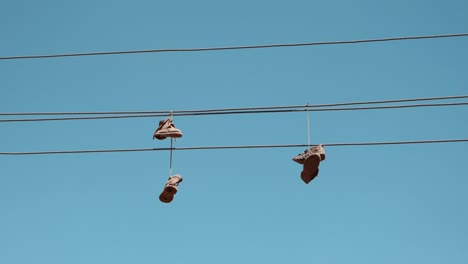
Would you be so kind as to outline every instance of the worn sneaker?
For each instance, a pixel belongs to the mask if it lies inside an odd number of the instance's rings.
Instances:
[[[304,164],[305,160],[310,156],[314,154],[319,154],[320,156],[320,161],[321,161],[325,160],[326,156],[324,146],[321,144],[320,144],[304,151],[304,152],[292,158],[292,160],[300,164]]]
[[[153,138],[154,139],[163,140],[167,138],[167,137],[174,138],[179,138],[183,136],[181,130],[176,128],[174,124],[173,123],[172,119],[168,118],[170,119],[161,120],[158,127],[154,133]]]
[[[178,190],[178,184],[183,181],[183,178],[179,175],[173,175],[175,176],[170,176],[168,180],[165,185],[165,187],[163,191],[160,195],[159,197],[160,201],[166,203],[170,203],[173,199]]]
[[[321,158],[320,154],[315,153],[317,154],[313,154],[306,158],[303,164],[303,170],[301,173],[301,179],[307,184],[311,182],[318,174],[319,170],[319,166],[321,159]]]

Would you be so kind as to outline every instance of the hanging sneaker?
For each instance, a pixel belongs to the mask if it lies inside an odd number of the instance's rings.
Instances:
[[[320,144],[321,145],[314,146],[309,149],[306,150],[302,153],[292,158],[292,160],[300,164],[304,164],[305,160],[310,156],[314,154],[319,154],[320,156],[320,161],[321,161],[325,160],[326,156],[325,152],[324,145]]]
[[[310,148],[306,150],[302,153],[292,158],[292,160],[298,163],[303,165],[303,170],[301,173],[301,179],[307,184],[311,182],[319,173],[319,166],[321,161],[325,160],[326,156],[324,146],[321,144]]]
[[[174,138],[179,138],[183,136],[181,130],[176,128],[174,124],[173,123],[172,119],[168,118],[170,119],[161,120],[158,127],[154,133],[153,138],[154,139],[163,140],[167,138],[167,137]]]
[[[170,176],[168,180],[165,185],[163,192],[161,193],[159,197],[160,201],[165,203],[169,203],[173,200],[174,196],[177,192],[179,183],[183,181],[183,178],[179,175],[173,175],[175,176]]]

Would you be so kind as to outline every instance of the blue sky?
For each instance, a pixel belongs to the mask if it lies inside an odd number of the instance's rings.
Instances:
[[[267,149],[180,151],[174,153],[174,172],[185,177],[173,202],[165,205],[157,199],[168,176],[169,152],[26,156],[0,156],[0,263],[11,264],[36,263],[247,263],[464,263],[468,262],[467,143],[448,144],[351,147],[329,147],[318,178],[306,186],[300,178],[301,167],[290,159],[305,149]],[[310,104],[458,95],[468,95],[468,38],[456,38],[352,45],[192,53],[169,53],[0,61],[0,112],[175,110]],[[230,1],[20,1],[0,1],[0,56],[171,48],[180,48],[327,41],[468,32],[468,2],[460,0],[431,1]],[[453,107],[341,112],[314,112],[310,114],[312,143],[387,141],[466,138],[468,127],[466,106]],[[0,151],[24,151],[169,147],[169,141],[152,141],[152,135],[160,118],[24,123],[0,123]],[[306,113],[282,113],[278,114],[175,117],[174,122],[185,134],[175,146],[193,146],[307,143]]]

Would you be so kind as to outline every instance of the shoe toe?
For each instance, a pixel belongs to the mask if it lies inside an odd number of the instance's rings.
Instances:
[[[157,135],[152,138],[154,139],[155,138],[159,140],[163,140],[167,138],[165,136]]]
[[[301,174],[301,179],[307,184],[308,184],[312,181],[312,177],[311,174],[307,173],[306,171],[302,171]]]

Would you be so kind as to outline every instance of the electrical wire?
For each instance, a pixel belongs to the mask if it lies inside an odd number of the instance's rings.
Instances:
[[[212,51],[231,50],[256,49],[290,47],[310,46],[329,45],[357,44],[362,43],[381,42],[426,39],[447,38],[464,37],[468,36],[468,33],[462,33],[458,34],[445,34],[437,35],[415,36],[385,38],[369,39],[353,40],[337,41],[315,42],[280,44],[253,45],[245,46],[207,47],[209,48],[180,48],[160,49],[140,50],[120,51],[100,52],[78,53],[59,54],[41,55],[8,56],[0,57],[0,60],[31,59],[43,59],[47,58],[70,57],[87,56],[110,55],[135,54],[140,53],[157,53],[180,52],[199,52]]]
[[[308,144],[285,144],[281,145],[254,145],[232,146],[210,146],[188,147],[162,148],[150,148],[128,149],[116,149],[84,150],[74,150],[52,151],[22,152],[0,152],[0,155],[8,155],[12,156],[23,155],[39,155],[62,154],[79,154],[102,153],[131,152],[165,151],[171,151],[169,150],[178,151],[203,150],[241,149],[254,149],[277,148],[289,148],[308,147]],[[394,145],[423,144],[450,143],[468,142],[468,138],[466,139],[453,139],[431,140],[407,141],[381,142],[365,142],[343,143],[334,143],[322,144],[326,147],[337,147],[360,146]]]
[[[0,116],[43,116],[66,115],[130,115],[153,114],[169,115],[172,112],[177,114],[192,113],[207,113],[214,112],[237,111],[264,110],[290,109],[305,108],[335,107],[342,106],[377,104],[379,104],[425,101],[442,100],[464,99],[468,98],[468,95],[460,95],[458,96],[430,97],[424,98],[397,99],[389,100],[368,101],[356,102],[333,103],[329,104],[301,105],[279,106],[255,107],[233,108],[210,109],[200,110],[179,110],[171,111],[173,110],[153,111],[118,111],[96,112],[28,112],[6,113],[0,113]]]
[[[406,105],[380,106],[361,107],[343,108],[316,108],[308,109],[307,107],[304,109],[293,109],[271,110],[260,110],[238,111],[207,112],[179,113],[173,112],[173,116],[193,116],[216,115],[251,114],[274,113],[303,112],[309,111],[314,112],[339,111],[355,111],[370,110],[393,109],[409,108],[430,107],[438,107],[457,106],[468,105],[468,102],[455,102],[453,103],[420,104]],[[15,122],[34,122],[57,121],[66,121],[87,120],[110,119],[135,118],[165,117],[167,117],[167,114],[148,114],[144,115],[129,115],[107,116],[76,117],[50,118],[15,119],[0,119],[0,123]]]
[[[384,100],[370,101],[356,102],[334,103],[328,104],[312,105],[309,107],[332,107],[343,106],[360,105],[377,104],[398,103],[410,102],[425,101],[443,100],[464,99],[468,98],[468,95],[460,95],[458,96],[454,96],[434,97],[418,98],[400,99]]]

